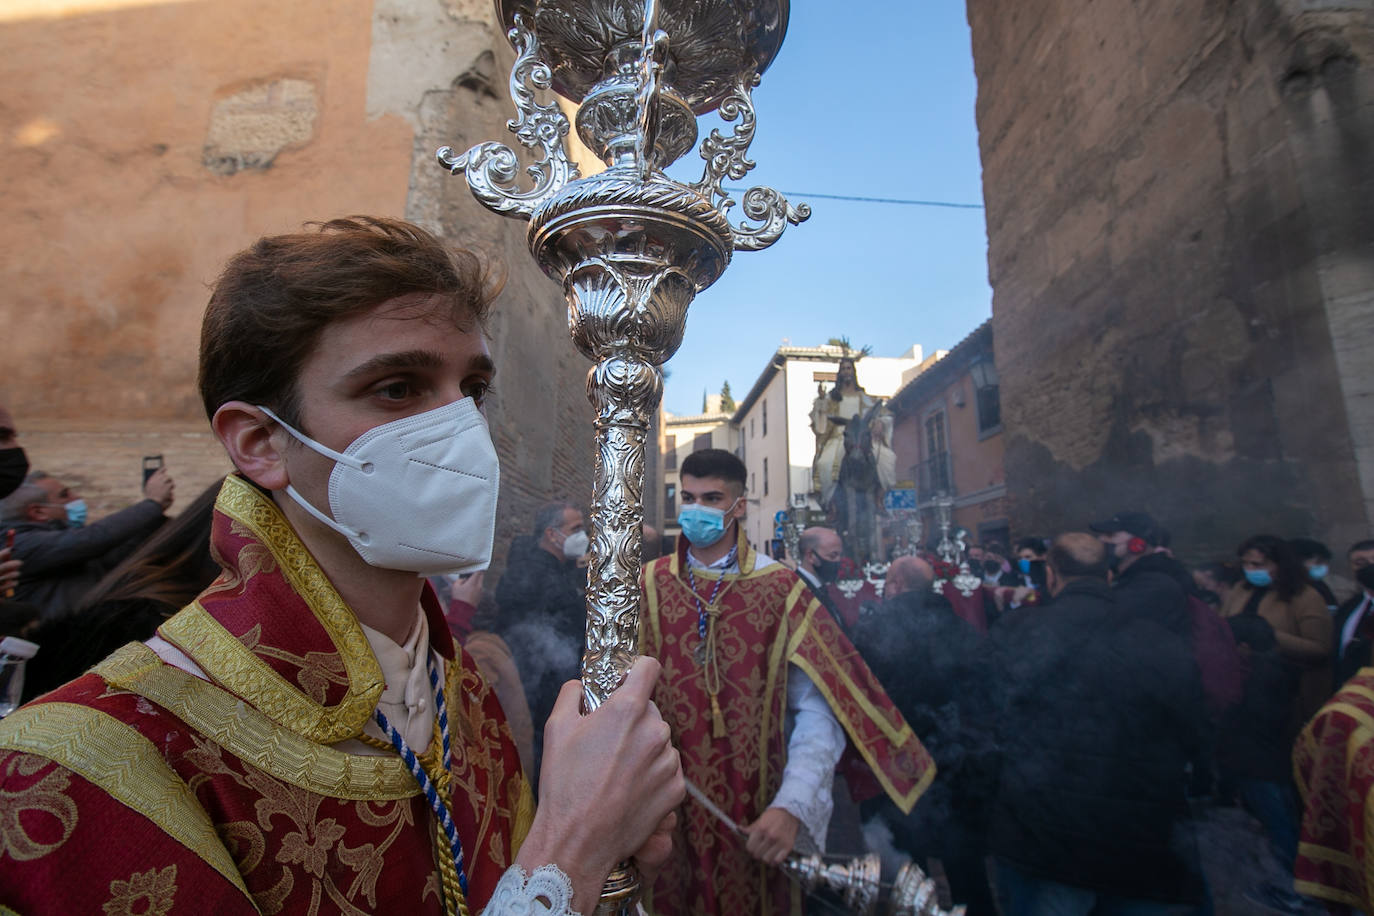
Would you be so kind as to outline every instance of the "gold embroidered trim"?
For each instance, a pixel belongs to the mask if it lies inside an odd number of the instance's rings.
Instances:
[[[934,779],[936,768],[932,760],[916,785],[907,793],[899,792],[866,745],[857,739],[855,726],[840,712],[840,707],[834,695],[811,663],[796,653],[809,628],[812,617],[820,607],[819,602],[811,598],[801,624],[790,638],[787,649],[788,662],[800,668],[812,681],[889,797],[904,814],[910,812],[916,801]],[[854,698],[870,721],[875,723],[895,748],[913,741],[919,742],[909,725],[905,721],[900,729],[894,727],[861,690],[849,679],[824,642],[817,640],[817,644],[830,663],[831,670],[847,685],[849,695]],[[805,588],[805,583],[799,580],[788,599],[789,610]]]
[[[118,802],[150,820],[176,842],[189,849],[243,893],[258,911],[230,854],[220,840],[209,817],[185,782],[176,775],[152,743],[130,726],[101,711],[76,704],[53,702],[26,706],[7,717],[0,728],[0,747],[50,759],[94,784]]]
[[[1294,889],[1299,893],[1311,897],[1348,905],[1357,909],[1366,905],[1365,901],[1359,896],[1342,889],[1333,888],[1314,882],[1298,879],[1294,880]]]
[[[740,572],[725,574],[743,579],[747,579],[763,574],[775,572],[779,569],[787,569],[779,564],[772,564],[762,569],[756,569],[757,554],[744,535],[742,525],[739,525],[737,531],[737,554],[736,561]],[[669,557],[669,568],[673,578],[681,578],[682,572],[679,553],[675,550]],[[714,571],[703,568],[693,568],[694,575],[709,579],[719,578],[722,574],[718,571]]]
[[[512,861],[524,843],[532,824],[535,812],[535,805],[532,789],[527,777],[521,772],[516,789],[517,800],[514,809],[511,843],[511,855]]]
[[[645,604],[640,620],[639,654],[648,654],[657,655],[662,645],[658,610],[659,604],[656,570],[651,566],[645,568],[643,575],[645,598]]]
[[[282,727],[231,694],[163,662],[150,648],[138,642],[123,647],[92,670],[112,686],[138,694],[170,711],[181,720],[247,764],[299,788],[322,795],[355,800],[382,801],[408,798],[419,794],[419,787],[399,757],[349,754],[315,742]]]
[[[832,668],[866,715],[879,727],[889,740],[899,745],[910,739],[915,734],[904,720],[900,728],[893,725],[887,716],[875,706],[866,694],[853,682],[824,641],[816,639],[816,644],[824,655],[831,663]],[[800,627],[795,631],[788,645],[787,653],[790,661],[796,662],[795,656],[801,642],[809,630],[812,617],[820,607],[819,602],[812,597]],[[805,583],[799,580],[787,600],[789,609],[806,589]]]
[[[770,700],[779,688],[778,681],[782,678],[782,691],[786,691],[785,651],[788,642],[790,617],[784,612],[772,645],[769,649],[764,689],[758,755],[760,775],[755,790],[755,802],[757,810],[762,812],[769,799],[765,795],[769,777],[769,733],[774,726],[771,722],[774,703]],[[785,724],[785,716],[776,725],[780,732]]]
[[[356,735],[372,715],[385,685],[381,669],[352,610],[347,606],[277,507],[249,483],[234,475],[227,477],[216,501],[216,509],[248,528],[270,551],[288,584],[305,602],[325,630],[342,659],[348,681],[348,691],[337,706],[327,707],[314,702],[248,649],[195,601],[162,625],[158,632],[188,655],[216,682],[247,700],[278,724],[297,734],[321,743],[333,743]]]

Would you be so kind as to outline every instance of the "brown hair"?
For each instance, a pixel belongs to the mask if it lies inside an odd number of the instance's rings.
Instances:
[[[419,226],[400,220],[380,217],[356,216],[308,224],[302,233],[264,237],[229,260],[215,285],[202,323],[199,387],[208,417],[227,401],[240,400],[272,407],[288,422],[299,426],[298,374],[323,329],[332,322],[361,313],[391,299],[409,294],[429,294],[450,299],[456,324],[483,323],[502,282],[493,276],[488,262],[472,251],[452,248]]]
[[[214,505],[223,481],[219,480],[209,486],[175,517],[164,524],[142,545],[102,578],[80,601],[76,610],[85,613],[103,602],[134,599],[158,601],[176,610],[187,604],[216,578],[221,568],[211,555],[210,544]]]

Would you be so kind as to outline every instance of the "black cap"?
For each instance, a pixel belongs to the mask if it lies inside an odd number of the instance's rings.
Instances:
[[[1094,532],[1108,534],[1123,531],[1145,540],[1152,546],[1159,546],[1164,535],[1164,529],[1147,513],[1135,511],[1125,511],[1117,513],[1108,519],[1092,523],[1089,527]]]

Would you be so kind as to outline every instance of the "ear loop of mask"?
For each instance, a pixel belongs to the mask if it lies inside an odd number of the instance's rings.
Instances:
[[[331,449],[305,435],[284,421],[266,406],[257,405],[259,409],[289,432],[295,438],[303,444],[320,454],[364,474],[372,474],[374,469],[372,462],[365,462]],[[358,540],[360,544],[367,545],[371,542],[366,532],[352,530],[334,520],[314,506],[297,491],[289,482],[285,491],[291,499],[318,521],[347,538]]]

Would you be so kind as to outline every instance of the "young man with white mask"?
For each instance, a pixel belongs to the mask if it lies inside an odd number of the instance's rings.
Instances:
[[[219,579],[145,644],[128,645],[86,675],[0,721],[0,787],[17,825],[0,854],[0,903],[27,914],[108,913],[404,912],[411,914],[590,912],[613,863],[634,853],[650,870],[666,856],[672,809],[683,799],[681,772],[665,726],[650,699],[659,666],[642,659],[610,702],[581,717],[579,683],[566,684],[547,728],[542,803],[536,813],[498,703],[449,634],[424,575],[482,570],[490,558],[498,470],[480,404],[495,374],[481,325],[492,296],[478,260],[401,221],[360,217],[329,222],[300,234],[263,238],[230,261],[215,287],[202,330],[200,387],[212,426],[239,472],[227,479],[216,506],[211,549],[224,570]]]
[[[739,525],[747,509],[744,464],[731,453],[711,448],[690,454],[680,466],[679,550],[644,567],[645,606],[640,628],[643,651],[663,661],[665,675],[655,695],[672,729],[687,777],[748,834],[743,839],[699,804],[688,802],[671,857],[653,888],[652,911],[660,916],[718,914],[761,916],[798,911],[799,891],[775,866],[796,848],[823,847],[832,808],[832,776],[848,737],[894,802],[906,813],[934,775],[930,758],[835,622],[790,569],[752,550]],[[795,722],[789,737],[783,729],[788,718]]]

